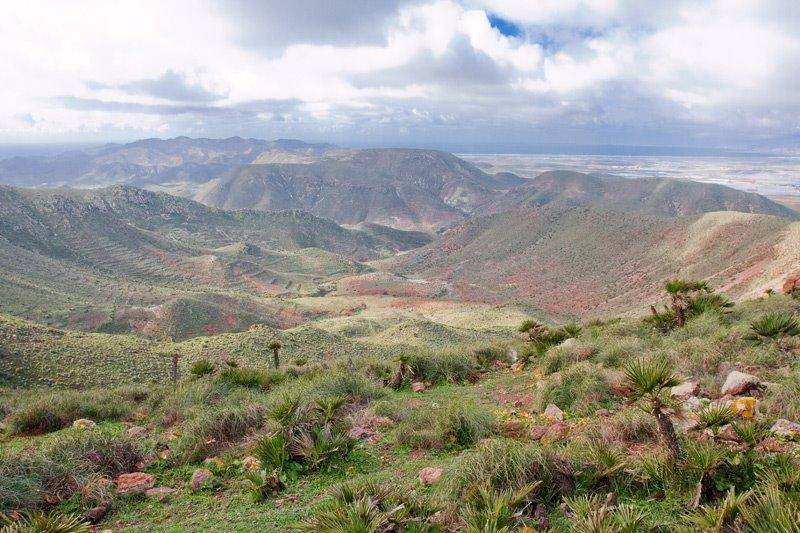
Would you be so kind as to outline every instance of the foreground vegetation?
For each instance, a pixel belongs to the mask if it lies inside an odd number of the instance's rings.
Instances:
[[[14,526],[32,531],[62,531],[29,525],[60,520],[80,531],[79,522],[97,522],[115,530],[481,531],[800,531],[800,426],[792,425],[800,420],[800,300],[779,294],[735,305],[700,285],[672,285],[667,308],[644,319],[621,319],[555,327],[528,320],[517,338],[477,350],[418,352],[378,357],[363,354],[317,361],[264,349],[257,361],[244,357],[215,357],[194,363],[177,383],[77,391],[4,390],[1,399],[5,436],[0,457],[0,507]],[[735,371],[755,379],[733,390],[730,375]],[[143,472],[139,478],[125,478],[128,472]]]

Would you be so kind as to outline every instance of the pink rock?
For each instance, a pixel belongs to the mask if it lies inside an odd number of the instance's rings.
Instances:
[[[721,440],[738,443],[742,442],[741,438],[737,434],[732,425],[727,424],[719,428],[717,432],[716,437]]]
[[[793,438],[800,437],[800,424],[784,419],[778,419],[771,428],[771,432],[775,435],[786,438]]]
[[[118,494],[143,494],[149,489],[153,487],[155,479],[154,475],[142,472],[135,472],[133,473],[122,474],[116,479],[117,491]]]
[[[564,420],[564,414],[562,410],[553,404],[549,404],[545,409],[544,413],[544,417],[550,422],[560,422]]]
[[[695,381],[687,381],[670,389],[670,396],[675,398],[684,399],[694,396],[699,392],[699,383]]]
[[[420,470],[419,475],[419,480],[422,484],[426,486],[430,486],[437,482],[443,473],[443,469],[438,467],[427,467]]]
[[[411,388],[413,392],[424,392],[426,389],[425,384],[422,382],[414,382],[411,384]]]
[[[190,487],[193,491],[198,491],[201,489],[204,482],[213,478],[213,473],[207,468],[200,468],[195,471],[192,476],[189,483]]]
[[[759,383],[759,379],[753,375],[734,370],[729,373],[722,387],[721,391],[722,395],[739,395],[753,388],[758,387]]]

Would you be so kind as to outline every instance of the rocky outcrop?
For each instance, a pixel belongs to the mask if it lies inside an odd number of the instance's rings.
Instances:
[[[758,387],[760,383],[759,379],[754,375],[734,370],[729,373],[722,387],[721,392],[724,395],[728,395],[733,396],[743,394],[750,390]]]

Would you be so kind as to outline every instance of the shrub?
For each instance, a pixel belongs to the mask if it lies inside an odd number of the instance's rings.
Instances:
[[[777,312],[768,314],[752,322],[750,326],[752,331],[745,337],[749,340],[757,342],[762,342],[800,335],[800,323],[795,317],[788,313],[783,313]]]
[[[731,406],[720,403],[713,403],[704,407],[697,412],[698,422],[694,429],[716,428],[730,423],[738,416]]]
[[[563,495],[570,494],[574,488],[573,474],[570,464],[553,448],[546,448],[534,443],[525,443],[508,439],[488,439],[480,442],[477,446],[462,453],[457,459],[453,467],[448,469],[444,485],[446,491],[454,498],[463,498],[471,487],[485,485],[496,491],[521,489],[530,483],[541,481],[539,496],[544,500],[554,504]]]
[[[46,393],[24,405],[9,415],[7,422],[10,433],[18,435],[32,435],[51,432],[70,426],[74,420],[81,418],[89,418],[96,421],[109,420],[116,420],[130,413],[134,408],[134,404],[112,390],[107,392],[99,391],[62,391]]]
[[[462,447],[471,446],[494,433],[494,419],[491,413],[484,408],[468,403],[450,403],[441,409],[419,409],[414,411],[399,424],[395,434],[398,444],[411,446],[417,448],[435,448],[451,445]]]
[[[0,531],[11,533],[18,532],[33,532],[84,533],[90,533],[92,529],[90,525],[82,521],[79,517],[72,515],[67,515],[56,512],[46,514],[40,511],[36,511],[23,514],[17,517],[13,517],[6,515],[0,515]]]
[[[443,353],[434,355],[428,354],[418,354],[411,357],[409,363],[412,372],[415,379],[433,383],[449,382],[454,383],[462,383],[467,381],[474,370],[474,363],[467,354],[455,353]]]
[[[489,346],[477,349],[473,351],[473,354],[477,363],[481,366],[485,368],[492,366],[495,361],[500,361],[510,363],[511,361],[508,354],[508,351],[500,347]]]
[[[65,501],[78,494],[97,476],[112,478],[122,473],[131,472],[150,450],[140,439],[134,439],[124,434],[117,435],[100,430],[90,431],[70,430],[46,441],[36,450],[22,450],[4,453],[0,458],[0,509],[9,510],[33,509],[44,506],[45,501]]]
[[[216,382],[236,386],[254,388],[268,389],[273,386],[282,382],[286,379],[286,375],[281,372],[273,370],[261,370],[239,367],[230,367],[222,370],[216,378]]]
[[[202,411],[183,428],[182,434],[173,448],[174,460],[182,464],[200,461],[225,449],[240,440],[249,433],[261,427],[264,421],[264,409],[257,405],[248,405],[241,407],[222,407]]]
[[[467,531],[478,532],[509,531],[524,524],[523,510],[530,504],[529,498],[541,482],[537,481],[516,490],[494,490],[486,484],[475,487],[466,495],[466,505],[462,513],[462,517]]]
[[[590,363],[580,363],[570,367],[559,375],[550,377],[536,392],[536,408],[541,411],[550,403],[554,404],[565,410],[573,411],[582,415],[588,415],[594,412],[602,403],[610,401],[612,397],[608,384],[600,368]]]
[[[199,377],[213,373],[215,369],[215,367],[213,363],[207,359],[199,359],[193,363],[190,369],[190,373],[195,377]]]

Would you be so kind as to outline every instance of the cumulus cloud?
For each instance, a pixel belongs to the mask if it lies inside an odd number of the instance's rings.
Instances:
[[[479,141],[482,136],[495,142],[569,142],[746,145],[759,139],[796,133],[800,125],[800,34],[800,4],[792,0],[537,0],[299,0],[295,2],[235,0],[185,0],[106,3],[100,0],[83,0],[80,8],[56,0],[7,1],[0,6],[0,50],[4,83],[0,85],[0,139],[118,137],[170,134],[281,136],[292,135],[357,144],[379,140],[390,144],[450,140]]]

